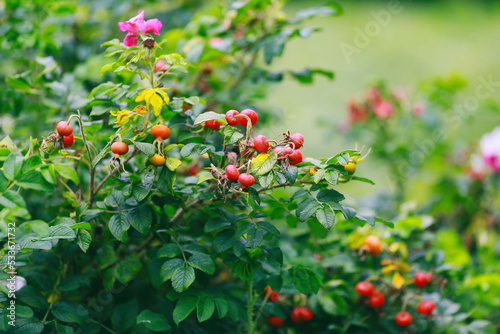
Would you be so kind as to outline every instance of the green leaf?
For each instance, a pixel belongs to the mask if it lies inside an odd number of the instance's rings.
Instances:
[[[137,317],[136,323],[144,325],[148,329],[158,332],[162,332],[170,330],[170,326],[167,319],[164,315],[153,312],[149,310],[143,310]]]
[[[156,148],[153,144],[148,143],[138,142],[130,140],[136,148],[146,155],[150,158],[155,154],[157,153],[157,149]]]
[[[316,184],[320,182],[323,178],[325,174],[325,170],[323,169],[318,169],[313,175],[313,179]]]
[[[276,180],[279,184],[285,184],[287,181],[285,175],[279,172],[275,171],[274,172],[274,173]]]
[[[28,319],[24,319],[20,318],[22,319],[16,319],[16,325],[15,330],[12,331],[13,334],[38,334],[43,332],[44,326],[43,324],[34,318]]]
[[[294,166],[290,166],[284,170],[284,173],[286,178],[290,183],[291,184],[295,183],[298,173],[298,168]]]
[[[259,208],[261,203],[259,193],[253,188],[249,187],[248,190],[248,205],[254,210],[258,209]]]
[[[55,322],[55,326],[57,334],[74,334],[74,332],[73,328],[69,326],[63,325],[57,322]]]
[[[119,262],[114,268],[116,277],[121,283],[125,284],[131,281],[135,275],[139,272],[142,267],[142,264],[138,257],[132,255]]]
[[[123,303],[113,307],[113,312],[111,316],[111,323],[114,330],[120,333],[124,333],[135,325],[138,313],[138,308],[137,299],[134,299],[128,302]]]
[[[182,163],[181,160],[178,159],[173,157],[167,157],[166,161],[166,165],[171,171],[175,171]]]
[[[27,172],[33,170],[44,165],[39,155],[33,155],[29,157],[23,162],[22,169],[22,173]]]
[[[226,316],[228,312],[228,305],[227,301],[224,298],[218,297],[216,298],[215,299],[215,304],[218,312],[219,318],[222,318]]]
[[[64,302],[64,301],[53,306],[52,312],[53,316],[61,321],[69,323],[77,323],[82,325],[89,316],[88,312],[82,304],[75,303],[71,302]]]
[[[35,315],[34,314],[33,310],[29,307],[20,305],[16,305],[15,307],[16,313],[16,317],[27,318],[31,318]],[[9,277],[10,279],[10,276]]]
[[[91,234],[86,230],[82,229],[81,228],[78,232],[77,241],[79,246],[82,250],[85,254],[88,249],[92,240]]]
[[[339,177],[337,172],[335,171],[327,170],[324,175],[325,180],[330,184],[332,185],[336,185],[337,183],[338,177]]]
[[[214,249],[217,253],[221,253],[231,248],[233,243],[234,230],[224,230],[216,235],[213,242]]]
[[[114,237],[122,242],[126,242],[128,237],[127,234],[128,229],[130,228],[130,224],[128,220],[126,215],[122,213],[120,213],[112,216],[109,222],[109,227],[110,231]]]
[[[228,220],[224,218],[219,216],[211,219],[207,222],[205,223],[204,228],[204,232],[208,233],[211,232],[221,230],[231,226],[231,224]]]
[[[265,175],[261,176],[258,177],[258,181],[260,185],[264,188],[268,188],[271,184],[274,178],[274,176],[272,172],[270,172]]]
[[[77,173],[73,167],[68,165],[62,164],[55,164],[55,168],[58,173],[59,176],[65,179],[66,179],[73,181],[77,186],[79,183],[79,178]]]
[[[266,174],[273,169],[277,161],[277,154],[273,152],[274,153],[268,154],[261,153],[251,160],[250,171],[253,175],[258,176]]]
[[[337,191],[329,189],[330,190],[323,190],[318,193],[317,198],[320,202],[332,202],[337,203],[345,199],[345,198],[342,194]]]
[[[173,258],[182,253],[178,245],[174,243],[170,243],[172,244],[167,244],[161,247],[158,252],[157,255],[158,258],[167,257]]]
[[[144,205],[133,209],[127,212],[127,219],[131,226],[141,233],[146,234],[149,232],[152,222],[152,215],[151,210],[148,205]]]
[[[0,172],[0,193],[4,192],[8,187],[9,183],[9,181],[4,175],[3,171],[1,169]]]
[[[367,183],[372,185],[376,185],[374,184],[376,183],[371,180],[367,178],[355,176],[352,176],[351,179],[354,180]]]
[[[255,228],[252,228],[247,234],[247,242],[249,247],[253,249],[259,247],[263,240],[264,236],[263,230]]]
[[[244,135],[238,131],[234,128],[234,127],[228,126],[224,128],[224,134],[225,138],[224,138],[226,146],[227,145],[232,145],[236,143],[243,138],[244,138]]]
[[[215,310],[215,305],[214,301],[210,298],[204,297],[200,297],[197,302],[197,316],[198,320],[200,323],[210,319],[213,314]]]
[[[172,278],[173,275],[176,269],[180,268],[184,265],[184,261],[180,259],[170,259],[163,264],[160,271],[160,276],[163,282],[167,281]]]
[[[97,156],[96,155],[92,161],[91,166],[94,168],[102,159],[109,151],[111,144],[107,144],[99,153]]]
[[[327,229],[329,229],[333,227],[335,223],[335,214],[333,210],[330,205],[326,204],[322,204],[324,205],[316,211],[316,217],[321,225],[325,227]]]
[[[31,86],[24,78],[17,76],[6,76],[5,78],[6,84],[15,89],[22,90],[28,90],[32,87]]]
[[[26,208],[26,204],[24,201],[23,197],[18,193],[14,191],[10,190],[0,195],[0,205],[4,206],[4,207],[12,209],[12,208],[19,207]]]
[[[16,292],[16,299],[17,299],[27,305],[37,309],[45,309],[48,307],[48,303],[46,299],[42,296],[40,292],[31,285],[27,285],[22,288]]]
[[[374,217],[375,221],[378,222],[379,222],[391,228],[394,228],[394,223],[387,221],[378,217]]]
[[[212,175],[213,174],[207,173],[199,173],[197,183],[198,185],[205,181],[215,179]]]
[[[278,237],[280,236],[280,233],[278,229],[273,225],[267,222],[263,221],[258,221],[257,223],[257,227],[258,226],[264,230]]]
[[[188,259],[189,265],[206,273],[212,275],[214,274],[216,268],[215,264],[213,260],[209,255],[199,254],[194,254]]]
[[[172,315],[175,323],[177,325],[189,316],[190,313],[196,308],[197,302],[197,297],[188,296],[187,297],[181,298],[177,303],[175,307]]]
[[[191,154],[194,149],[200,145],[199,143],[188,143],[181,149],[180,154],[183,157],[187,157]]]
[[[28,189],[32,189],[42,191],[49,191],[54,188],[45,180],[40,172],[34,170],[23,174],[18,178],[17,183],[20,187]]]
[[[9,180],[14,181],[19,175],[21,171],[23,161],[23,157],[16,155],[13,153],[11,153],[4,162],[3,169],[4,176]]]
[[[211,120],[215,120],[225,125],[227,124],[227,122],[225,118],[225,115],[219,114],[212,111],[211,111],[200,114],[195,120],[194,125],[198,125],[204,122]]]
[[[191,267],[180,267],[182,268],[177,268],[174,272],[172,276],[172,285],[175,291],[179,292],[183,292],[187,290],[194,281],[195,279],[195,272],[193,268]]]

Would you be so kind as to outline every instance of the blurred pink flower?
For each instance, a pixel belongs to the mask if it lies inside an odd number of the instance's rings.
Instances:
[[[480,141],[480,146],[482,154],[484,161],[488,167],[496,173],[500,173],[500,127],[496,127],[492,132],[484,135],[483,136]]]
[[[353,98],[352,98],[347,102],[349,113],[349,119],[351,124],[357,123],[360,122],[365,122],[367,119],[368,115],[366,111],[363,107],[358,105],[357,101]]]
[[[406,98],[407,94],[405,89],[401,87],[396,87],[392,90],[391,94],[396,100],[400,101],[404,101]]]
[[[380,101],[375,103],[373,107],[374,112],[378,118],[383,119],[385,119],[393,115],[393,109],[394,111],[392,104],[387,101],[382,100]]]
[[[380,91],[379,89],[375,87],[372,87],[367,90],[367,97],[371,102],[376,103],[381,101],[381,96]]]
[[[486,166],[484,161],[481,156],[477,154],[474,154],[470,156],[470,166],[466,169],[468,177],[474,180],[481,181],[485,178],[486,172]]]
[[[156,63],[155,68],[155,72],[160,72],[158,71],[166,72],[167,70],[168,69],[163,69],[163,67],[167,64],[162,60],[160,60]]]
[[[419,116],[420,116],[424,113],[425,107],[423,102],[421,101],[417,101],[419,102],[415,102],[413,105],[412,111],[414,115]]]
[[[163,24],[157,19],[151,19],[147,21],[144,21],[144,11],[139,9],[139,14],[128,21],[124,22],[119,22],[118,26],[121,31],[128,32],[124,40],[124,44],[128,47],[137,45],[138,39],[140,33],[153,33],[158,35]]]

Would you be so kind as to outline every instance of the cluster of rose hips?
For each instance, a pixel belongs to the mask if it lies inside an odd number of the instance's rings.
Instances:
[[[314,315],[312,311],[308,307],[300,306],[295,306],[290,313],[290,317],[293,322],[298,324],[312,320]],[[279,299],[279,294],[272,290],[270,286],[267,286],[262,295],[263,300],[268,296],[268,301],[272,303],[277,303]],[[273,327],[280,327],[285,323],[285,319],[279,317],[274,315],[270,315],[267,319],[268,324]]]
[[[380,291],[375,289],[374,285],[368,281],[361,281],[356,284],[355,289],[358,294],[366,298],[366,302],[369,307],[378,308],[382,306],[385,302],[385,295]],[[430,317],[435,307],[435,303],[430,300],[423,300],[417,305],[416,309],[417,313]],[[426,273],[419,271],[414,275],[414,282],[417,287],[422,289],[426,287],[432,277],[432,273]],[[411,324],[412,318],[411,314],[404,310],[404,305],[403,310],[397,313],[395,317],[395,322],[401,326],[407,326]]]
[[[291,135],[284,133],[285,138],[279,142],[268,140],[265,136],[261,135],[256,136],[251,142],[245,142],[244,148],[241,153],[245,157],[251,157],[255,152],[264,153],[268,153],[271,149],[278,155],[278,161],[284,161],[291,165],[295,165],[303,161],[302,153],[300,150],[304,142],[304,137],[299,133]],[[225,118],[229,126],[234,126],[241,125],[246,128],[250,119],[252,126],[256,124],[258,120],[258,115],[254,110],[246,109],[240,113],[235,110],[230,110],[225,114]],[[248,169],[248,164],[238,167],[230,163],[225,169],[225,178],[231,181],[238,181],[242,186],[247,187],[252,186],[255,182],[255,177],[247,172],[245,173],[240,173],[243,169]],[[214,131],[218,131],[222,125],[220,121],[210,120],[204,123],[204,126]],[[247,151],[247,143],[254,150]]]

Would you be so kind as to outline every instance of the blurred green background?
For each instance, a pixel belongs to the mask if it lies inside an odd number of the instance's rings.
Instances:
[[[348,97],[363,90],[373,80],[383,78],[393,86],[399,86],[411,92],[424,80],[455,73],[463,76],[468,82],[467,94],[473,94],[480,77],[487,78],[491,75],[495,81],[500,82],[500,67],[498,61],[500,46],[498,35],[500,28],[500,2],[462,1],[400,2],[400,13],[391,15],[386,26],[380,28],[380,32],[369,38],[369,44],[347,60],[341,48],[342,43],[353,45],[359,30],[364,31],[368,25],[377,22],[373,13],[387,12],[390,1],[338,1],[344,9],[344,15],[334,18],[319,18],[309,22],[309,26],[321,27],[322,31],[306,39],[296,39],[288,43],[284,55],[272,65],[277,70],[286,68],[299,69],[307,66],[331,69],[335,72],[335,79],[331,81],[319,77],[310,85],[302,85],[291,79],[273,87],[266,103],[282,112],[283,120],[292,132],[299,131],[306,137],[305,156],[324,156],[345,148],[351,148],[355,143],[343,140],[338,128],[347,117],[345,102]],[[488,132],[500,124],[500,116],[479,111],[475,116],[462,123],[455,133],[457,149],[472,141],[477,141],[483,133]],[[387,173],[376,163],[369,160],[358,167],[361,174],[372,178],[377,184],[377,191],[384,192],[391,188]],[[360,194],[373,191],[370,185],[356,185],[349,190]],[[285,9],[290,13],[304,5],[305,1],[291,1]],[[415,183],[430,182],[429,177],[416,178]],[[496,100],[500,98],[499,86],[493,94]],[[321,4],[321,1],[307,1],[308,5]],[[419,197],[425,197],[420,186],[419,193]],[[362,147],[371,143],[358,142]]]

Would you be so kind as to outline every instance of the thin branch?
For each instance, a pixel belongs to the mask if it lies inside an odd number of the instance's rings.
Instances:
[[[97,195],[98,192],[106,182],[113,174],[119,170],[120,166],[121,165],[119,165],[109,172],[109,174],[96,186],[94,191],[93,196]],[[124,164],[125,164],[129,161],[139,152],[136,147],[135,147],[133,152],[124,160]]]
[[[89,144],[86,139],[82,120],[80,111],[78,110],[77,109],[78,119],[77,117],[79,124],[83,142],[87,153],[90,166],[90,171],[89,192],[89,199],[90,205],[92,204],[94,195],[94,186],[95,186],[94,182],[95,170],[92,166],[92,159],[93,161],[92,155]]]

